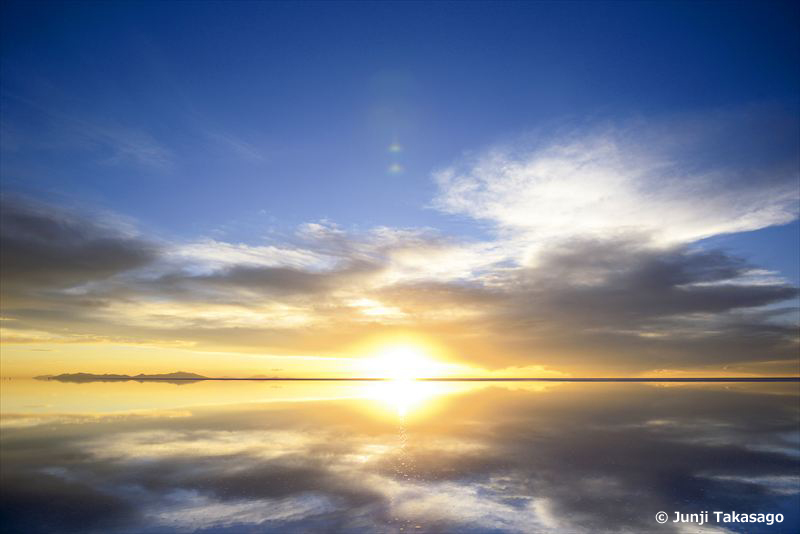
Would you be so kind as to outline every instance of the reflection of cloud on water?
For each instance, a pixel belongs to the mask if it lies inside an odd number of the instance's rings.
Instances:
[[[656,511],[728,509],[785,513],[787,526],[799,524],[795,504],[800,493],[800,469],[796,455],[797,397],[718,390],[655,388],[637,385],[568,385],[543,393],[486,386],[461,395],[438,398],[435,416],[402,419],[407,439],[398,447],[398,419],[363,411],[364,401],[350,400],[201,408],[179,418],[100,418],[89,421],[56,421],[3,431],[3,522],[16,531],[160,532],[205,530],[237,532],[250,527],[269,532],[299,531],[392,532],[402,528],[423,532],[658,531],[651,517]],[[660,531],[677,531],[668,523]]]
[[[200,452],[204,458],[222,456],[228,457],[243,454],[247,454],[255,459],[269,459],[304,449],[314,444],[319,437],[292,431],[241,431],[237,432],[204,430],[196,431],[179,431],[159,430],[157,431],[141,431],[97,437],[82,444],[81,449],[99,460],[130,461],[147,461],[170,460],[176,457],[189,456],[197,456]]]
[[[132,410],[110,413],[112,414],[101,414],[45,413],[41,414],[19,413],[6,413],[0,414],[0,428],[22,428],[53,424],[61,424],[106,423],[134,419],[159,419],[181,417],[189,417],[193,414],[188,410]]]
[[[262,524],[272,522],[283,523],[301,520],[307,517],[333,512],[335,508],[325,496],[317,495],[307,495],[271,500],[246,500],[227,502],[221,502],[195,491],[178,490],[169,494],[163,504],[147,512],[146,517],[156,525],[183,531],[247,524]]]

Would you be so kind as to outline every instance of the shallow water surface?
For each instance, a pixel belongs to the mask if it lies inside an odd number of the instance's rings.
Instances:
[[[320,382],[62,383],[54,381],[2,380],[2,499],[0,523],[3,532],[91,532],[114,533],[230,532],[800,532],[800,449],[799,384],[525,383]],[[713,511],[784,515],[781,523],[725,523],[716,521]],[[708,512],[709,523],[675,523],[675,513],[697,513]],[[665,525],[655,521],[659,511],[669,514]]]

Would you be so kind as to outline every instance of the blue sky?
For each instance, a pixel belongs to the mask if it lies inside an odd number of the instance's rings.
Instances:
[[[250,247],[296,245],[304,225],[317,224],[357,241],[377,227],[417,233],[495,251],[498,265],[524,265],[555,240],[616,237],[638,228],[660,246],[720,248],[796,285],[800,281],[796,200],[800,37],[797,4],[787,2],[531,3],[221,3],[213,2],[93,3],[4,2],[2,23],[2,191],[75,212],[112,218],[161,245],[207,241]],[[572,191],[557,194],[528,179],[543,169],[581,194],[600,183],[614,201],[595,211],[604,194],[574,201]],[[566,206],[551,213],[541,209],[549,200]],[[628,181],[605,180],[610,174],[630,172]],[[507,255],[511,243],[525,243],[523,252]],[[485,266],[470,271],[475,277],[487,276]],[[478,187],[480,194],[466,193],[458,187]]]
[[[450,163],[461,154],[560,121],[671,114],[776,100],[794,105],[798,83],[797,10],[787,4],[607,4],[593,3],[453,4],[351,3],[290,4],[150,3],[66,4],[8,3],[4,19],[3,106],[12,132],[36,138],[47,132],[50,146],[6,154],[5,183],[92,196],[110,207],[164,227],[191,234],[263,211],[290,224],[323,217],[347,223],[413,225],[444,222],[423,208],[434,194],[430,171]],[[109,130],[106,138],[70,141],[72,131],[86,124]],[[393,159],[386,149],[395,140],[404,148],[398,158],[406,170],[399,177],[386,174]],[[113,160],[114,145],[129,138],[139,153]]]

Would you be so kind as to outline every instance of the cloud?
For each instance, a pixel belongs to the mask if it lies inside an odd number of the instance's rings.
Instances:
[[[20,198],[3,197],[0,207],[0,245],[3,251],[1,263],[4,287],[13,291],[22,287],[35,290],[72,287],[86,282],[105,279],[121,272],[143,266],[153,261],[157,254],[157,245],[135,235],[127,228],[117,222],[84,216],[49,205]]]
[[[192,273],[200,274],[214,272],[221,269],[239,266],[248,267],[266,266],[273,267],[318,268],[328,266],[327,258],[315,251],[308,249],[270,245],[250,245],[242,243],[229,243],[211,239],[204,239],[187,243],[178,243],[169,249],[164,251],[164,260],[173,262],[176,267]]]
[[[204,133],[207,138],[211,141],[212,145],[217,145],[231,151],[239,156],[250,160],[263,161],[265,157],[262,150],[258,147],[236,136],[224,131],[207,129]]]
[[[544,366],[571,373],[624,373],[731,365],[796,369],[798,289],[778,274],[695,241],[706,236],[780,224],[796,218],[798,202],[797,148],[790,143],[797,120],[755,108],[737,113],[581,129],[519,143],[516,147],[492,150],[436,173],[441,189],[435,205],[490,226],[489,237],[451,236],[430,228],[377,227],[354,232],[325,219],[301,224],[292,236],[261,243],[235,243],[205,238],[181,242],[142,238],[133,226],[103,214],[83,214],[14,197],[3,200],[3,293],[4,339],[15,342],[150,341],[169,339],[211,350],[342,356],[363,340],[413,331],[445,347],[451,358],[496,371],[508,366]]]
[[[599,242],[582,240],[561,245],[545,253],[536,266],[518,271],[511,284],[517,302],[526,301],[532,304],[522,314],[527,316],[563,314],[569,318],[568,324],[640,324],[652,318],[697,314],[726,312],[735,309],[761,306],[796,297],[798,289],[785,283],[765,281],[761,283],[744,278],[754,267],[719,250],[706,250],[681,247],[654,249],[639,241],[621,240]]]
[[[541,253],[535,266],[511,268],[496,272],[489,280],[465,282],[435,282],[402,284],[381,289],[378,294],[384,303],[443,327],[437,334],[467,361],[491,368],[535,363],[584,373],[588,370],[631,372],[668,365],[696,367],[703,365],[749,361],[793,360],[798,347],[797,328],[787,312],[796,312],[796,305],[774,307],[797,297],[799,289],[770,275],[753,275],[753,265],[718,250],[707,250],[683,246],[655,249],[647,240],[623,239],[600,241],[584,239],[564,242]]]
[[[572,132],[533,136],[514,145],[495,148],[434,173],[440,192],[433,205],[443,211],[489,222],[507,238],[531,242],[532,246],[572,237],[606,238],[638,233],[660,244],[680,244],[719,234],[754,230],[795,220],[800,196],[796,154],[798,123],[793,116],[747,110],[739,113],[658,123],[654,121],[579,128]],[[765,143],[764,138],[780,142]]]
[[[412,330],[437,341],[457,360],[495,370],[510,366],[541,365],[568,372],[633,372],[776,361],[791,361],[798,345],[796,328],[788,316],[797,306],[781,304],[797,297],[798,290],[775,275],[723,252],[685,245],[659,246],[639,235],[609,239],[564,239],[550,243],[526,266],[511,260],[507,244],[458,241],[424,229],[379,228],[360,234],[348,233],[329,223],[305,224],[298,233],[299,242],[250,246],[216,241],[154,245],[120,224],[24,202],[5,208],[4,243],[17,252],[4,272],[4,293],[14,297],[4,302],[4,337],[7,342],[76,342],[177,340],[214,350],[258,350],[283,354],[346,355],[346,349],[368,338]]]
[[[133,165],[145,170],[167,171],[173,168],[175,162],[174,153],[145,130],[105,119],[74,115],[40,103],[26,96],[4,92],[4,97],[12,99],[23,107],[8,107],[10,116],[4,117],[4,133],[10,133],[10,140],[4,141],[1,147],[7,157],[28,151],[56,153],[63,151],[88,153],[94,162],[103,165]],[[29,123],[37,124],[39,128],[31,129]]]

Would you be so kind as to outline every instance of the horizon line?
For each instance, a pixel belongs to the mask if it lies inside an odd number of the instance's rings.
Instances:
[[[417,381],[440,382],[800,382],[800,376],[758,377],[670,377],[664,378],[644,377],[535,377],[426,377],[403,379],[372,377],[259,377],[204,377],[200,378],[168,377],[104,377],[98,375],[98,379],[105,381],[126,381],[130,380],[145,381],[185,381],[189,382],[202,381]],[[58,379],[57,375],[48,377],[47,380]]]

